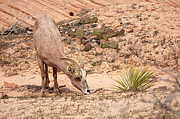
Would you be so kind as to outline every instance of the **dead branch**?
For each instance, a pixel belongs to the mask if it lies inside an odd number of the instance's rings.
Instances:
[[[171,109],[169,106],[168,107],[166,103],[168,100],[169,102],[168,97],[165,102],[162,102],[153,92],[153,99],[154,97],[155,101],[150,101],[143,98],[141,100],[146,103],[151,103],[151,104],[160,106],[161,109],[166,109],[164,110],[169,111],[176,115],[180,117],[180,113],[175,110]],[[169,99],[172,100],[172,99],[173,98]]]
[[[8,32],[7,36],[13,32],[17,25],[18,21],[16,21],[9,29],[5,31],[3,35],[7,34],[5,33]]]
[[[99,88],[97,89],[93,92],[91,93],[95,93],[103,89],[104,88]]]
[[[67,85],[63,85],[59,86],[59,88],[67,87],[65,86]]]

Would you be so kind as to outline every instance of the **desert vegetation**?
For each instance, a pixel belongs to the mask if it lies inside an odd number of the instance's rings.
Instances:
[[[129,65],[129,69],[127,69],[118,76],[117,75],[117,79],[113,79],[114,81],[118,83],[118,85],[114,85],[117,90],[124,91],[124,92],[131,91],[144,91],[155,85],[155,82],[157,82],[157,79],[154,77],[153,76],[154,71],[151,70],[147,67],[143,67],[141,68],[135,65],[131,65],[130,67]]]

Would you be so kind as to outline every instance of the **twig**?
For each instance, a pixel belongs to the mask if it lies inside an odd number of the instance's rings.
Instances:
[[[16,26],[18,22],[17,20],[7,31],[11,31],[6,35],[9,36],[9,33],[10,35]]]
[[[91,93],[95,93],[103,89],[104,88],[99,88],[97,89],[93,92]]]
[[[175,110],[172,109],[164,103],[162,103],[160,99],[153,93],[153,99],[154,97],[155,101],[150,101],[146,100],[143,98],[142,97],[142,101],[146,103],[150,103],[154,105],[159,105],[161,109],[166,109],[164,110],[169,111],[173,113],[174,114],[178,115],[180,118],[180,113]]]
[[[5,32],[4,27],[1,28],[2,30],[0,34],[1,34],[1,37],[4,33]]]
[[[59,88],[67,87],[65,86],[67,85],[63,85],[59,86]]]

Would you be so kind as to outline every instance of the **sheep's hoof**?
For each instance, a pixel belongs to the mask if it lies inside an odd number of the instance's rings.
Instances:
[[[45,89],[41,89],[41,93],[43,97],[45,94]]]
[[[60,95],[59,89],[54,89],[55,96],[56,95]]]

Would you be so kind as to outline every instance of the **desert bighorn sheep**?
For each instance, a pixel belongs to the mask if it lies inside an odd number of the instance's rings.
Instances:
[[[52,67],[53,68],[54,86],[54,93],[59,94],[57,78],[57,69],[59,69],[65,73],[70,79],[72,84],[78,89],[85,94],[90,94],[90,90],[87,83],[86,78],[85,80],[86,73],[84,69],[84,64],[80,53],[78,50],[80,60],[80,64],[78,64],[75,60],[68,58],[67,59],[64,55],[64,51],[63,44],[61,40],[61,36],[56,26],[54,19],[49,15],[44,14],[38,17],[35,22],[33,32],[34,45],[35,47],[37,58],[41,72],[42,80],[42,87],[41,91],[43,95],[45,92],[45,88],[50,86],[49,85],[50,81],[49,82],[48,71],[48,66]]]

